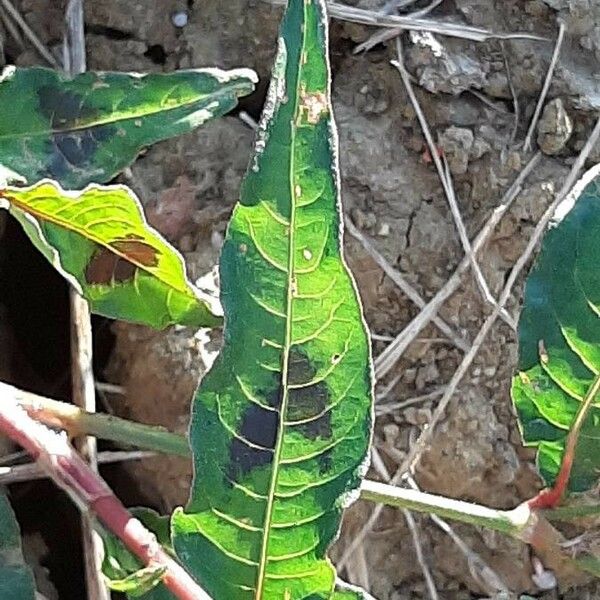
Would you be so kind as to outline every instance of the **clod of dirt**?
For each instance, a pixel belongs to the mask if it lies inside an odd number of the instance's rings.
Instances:
[[[565,108],[561,98],[556,98],[548,103],[545,107],[538,125],[538,134],[537,139],[539,147],[545,154],[552,155],[560,153],[565,147],[573,132],[573,122]]]
[[[459,44],[447,39],[442,42],[430,33],[414,31],[410,36],[413,43],[407,54],[409,68],[416,70],[420,86],[433,93],[445,93],[457,95],[468,89],[474,88],[479,89],[483,87],[486,79],[485,67],[474,58]]]
[[[185,328],[172,328],[165,332],[152,331],[144,327],[117,323],[113,329],[116,336],[116,349],[106,373],[110,379],[121,382],[128,400],[126,405],[119,403],[118,398],[113,401],[113,407],[118,414],[148,424],[162,425],[175,432],[187,433],[191,399],[200,379],[212,363],[220,345],[219,333],[202,330],[195,332]],[[142,493],[154,507],[166,513],[187,502],[191,478],[191,464],[189,460],[176,457],[161,456],[138,463],[128,465],[127,469],[138,483]]]
[[[148,222],[162,233],[169,241],[176,242],[181,239],[184,235],[192,233],[197,227],[194,220],[194,216],[197,204],[196,199],[196,189],[186,175],[181,175],[176,180],[174,186],[161,192],[157,200],[149,204],[146,209],[146,214]]]
[[[474,142],[474,134],[470,129],[451,126],[439,135],[439,145],[447,159],[450,170],[454,175],[464,175],[467,171],[469,158]]]

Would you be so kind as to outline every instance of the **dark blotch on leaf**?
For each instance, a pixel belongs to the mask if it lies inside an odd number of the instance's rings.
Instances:
[[[115,127],[108,125],[103,125],[89,129],[82,129],[77,131],[67,132],[59,131],[49,134],[51,159],[48,170],[52,176],[58,179],[76,168],[84,169],[90,164],[94,155],[98,148],[100,143],[114,136],[116,131]]]
[[[86,269],[85,275],[87,283],[91,284],[108,285],[115,283],[123,283],[129,281],[133,278],[138,267],[130,262],[113,253],[109,250],[105,248],[100,248],[93,256]]]
[[[241,440],[234,438],[231,443],[230,452],[230,475],[235,478],[237,474],[245,475],[254,468],[270,464],[273,460],[273,453],[276,443],[279,421],[279,414],[262,408],[252,403],[246,410],[243,417],[240,432],[242,437],[252,443],[270,450],[253,448],[249,446]]]
[[[314,440],[318,438],[330,438],[332,434],[330,410],[318,418],[314,418],[325,410],[329,403],[330,397],[329,389],[326,383],[322,381],[305,387],[289,389],[289,393],[286,416],[286,421],[299,421],[307,419],[314,419],[306,423],[295,426],[300,431],[309,439]],[[290,384],[300,384],[309,382],[314,379],[317,370],[311,363],[309,358],[304,354],[294,349],[290,354],[289,379]]]
[[[240,434],[251,443],[271,449],[275,449],[279,420],[279,413],[272,411],[266,410],[255,404],[250,404],[246,410],[243,417]]]
[[[320,454],[318,458],[319,472],[320,476],[330,472],[333,466],[332,451],[331,449]]]
[[[292,349],[289,354],[288,380],[288,384],[293,385],[301,385],[310,382],[314,377],[316,373],[316,370],[305,354],[296,349]]]
[[[323,381],[309,387],[289,390],[287,421],[298,421],[306,419],[314,419],[309,422],[297,425],[296,428],[300,431],[308,438],[312,440],[319,438],[330,438],[332,434],[331,419],[331,411],[325,412],[322,416],[315,418],[327,408],[329,399],[329,390],[327,385]]]
[[[155,267],[158,263],[159,254],[158,250],[149,244],[135,239],[125,239],[111,242],[111,246],[115,252],[103,247],[99,247],[88,264],[85,275],[87,283],[94,284],[110,285],[112,283],[123,283],[132,280],[140,265],[148,267]],[[121,255],[126,255],[126,258]]]
[[[160,253],[155,247],[145,242],[137,240],[135,235],[133,234],[128,237],[131,239],[117,240],[110,243],[111,247],[115,249],[119,253],[125,255],[128,259],[137,264],[148,267],[154,267],[158,265]]]
[[[250,447],[240,440],[236,438],[231,441],[230,454],[229,475],[232,479],[236,480],[239,475],[245,475],[255,468],[271,464],[273,460],[273,451],[258,449]]]
[[[53,85],[42,86],[38,91],[38,98],[40,111],[48,119],[53,130],[64,131],[78,127],[99,113],[96,108],[91,107],[85,103],[85,97],[81,94],[72,92]]]
[[[52,143],[50,164],[48,168],[53,177],[60,178],[74,168],[82,168],[89,164],[100,142],[107,140],[115,134],[115,127],[108,125],[88,126],[98,114],[98,109],[87,104],[83,95],[49,85],[41,87],[38,92],[38,99],[40,111],[49,121],[49,139]]]
[[[260,396],[264,396],[269,406],[276,409],[280,409],[282,402],[283,390],[280,384],[278,387],[270,391],[265,393],[261,393]]]

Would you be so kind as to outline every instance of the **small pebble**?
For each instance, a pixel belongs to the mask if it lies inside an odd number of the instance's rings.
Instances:
[[[172,14],[171,19],[173,25],[178,28],[182,28],[186,26],[188,22],[189,17],[187,11],[177,11]]]

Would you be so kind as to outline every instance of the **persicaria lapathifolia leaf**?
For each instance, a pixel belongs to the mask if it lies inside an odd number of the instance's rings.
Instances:
[[[87,72],[71,79],[59,72],[43,68],[22,69],[8,66],[0,76],[0,163],[22,174],[30,184],[46,177],[57,180],[66,188],[80,188],[92,182],[106,183],[133,161],[142,148],[158,141],[188,132],[209,120],[229,112],[237,103],[237,98],[252,93],[257,75],[246,69],[223,71],[216,69],[194,69],[165,74],[147,74]]]
[[[25,565],[22,553],[19,528],[14,514],[6,496],[0,488],[0,599],[5,600],[35,600],[35,588],[33,574],[29,568]]]
[[[221,319],[213,314],[206,300],[199,297],[198,292],[186,278],[183,260],[176,250],[146,222],[140,203],[132,191],[124,186],[105,186],[91,185],[80,192],[67,192],[54,182],[44,180],[31,187],[6,187],[0,191],[0,201],[7,202],[10,212],[20,223],[31,240],[44,255],[76,288],[89,302],[93,312],[112,318],[145,324],[157,328],[178,324],[198,327],[219,325]]]
[[[253,159],[229,226],[221,258],[222,300],[225,312],[225,344],[217,361],[202,383],[194,401],[191,430],[196,475],[187,509],[176,511],[173,518],[174,547],[181,560],[216,600],[291,600],[360,597],[356,591],[335,591],[335,570],[325,554],[339,528],[341,512],[359,486],[364,473],[372,426],[372,382],[369,341],[356,289],[342,255],[336,133],[331,112],[325,5],[322,0],[290,0],[283,23],[275,69]]]
[[[537,447],[539,469],[548,486],[555,483],[564,457],[568,434],[579,416],[582,424],[574,451],[574,458],[568,489],[572,491],[583,491],[597,485],[600,468],[600,400],[597,396],[600,378],[600,166],[596,166],[587,173],[557,210],[551,228],[545,236],[539,256],[526,284],[524,306],[519,325],[519,372],[513,380],[512,392],[525,444]],[[590,407],[585,414],[581,410],[589,401]]]

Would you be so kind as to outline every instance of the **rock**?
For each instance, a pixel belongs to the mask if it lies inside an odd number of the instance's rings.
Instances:
[[[573,124],[572,120],[565,109],[562,101],[559,97],[548,103],[545,107],[538,125],[538,136],[537,141],[543,153],[550,155],[554,155],[560,153],[570,138],[573,132]]]
[[[474,134],[470,129],[451,126],[442,133],[439,137],[439,144],[447,158],[450,170],[455,175],[461,175],[467,172],[469,156],[474,144]]]
[[[420,86],[433,93],[444,93],[457,95],[471,88],[481,89],[485,82],[486,74],[482,65],[468,54],[463,47],[458,47],[454,52],[452,46],[455,42],[448,40],[444,40],[444,45],[430,33],[413,31],[410,36],[413,44],[408,54],[409,66],[417,71]]]

